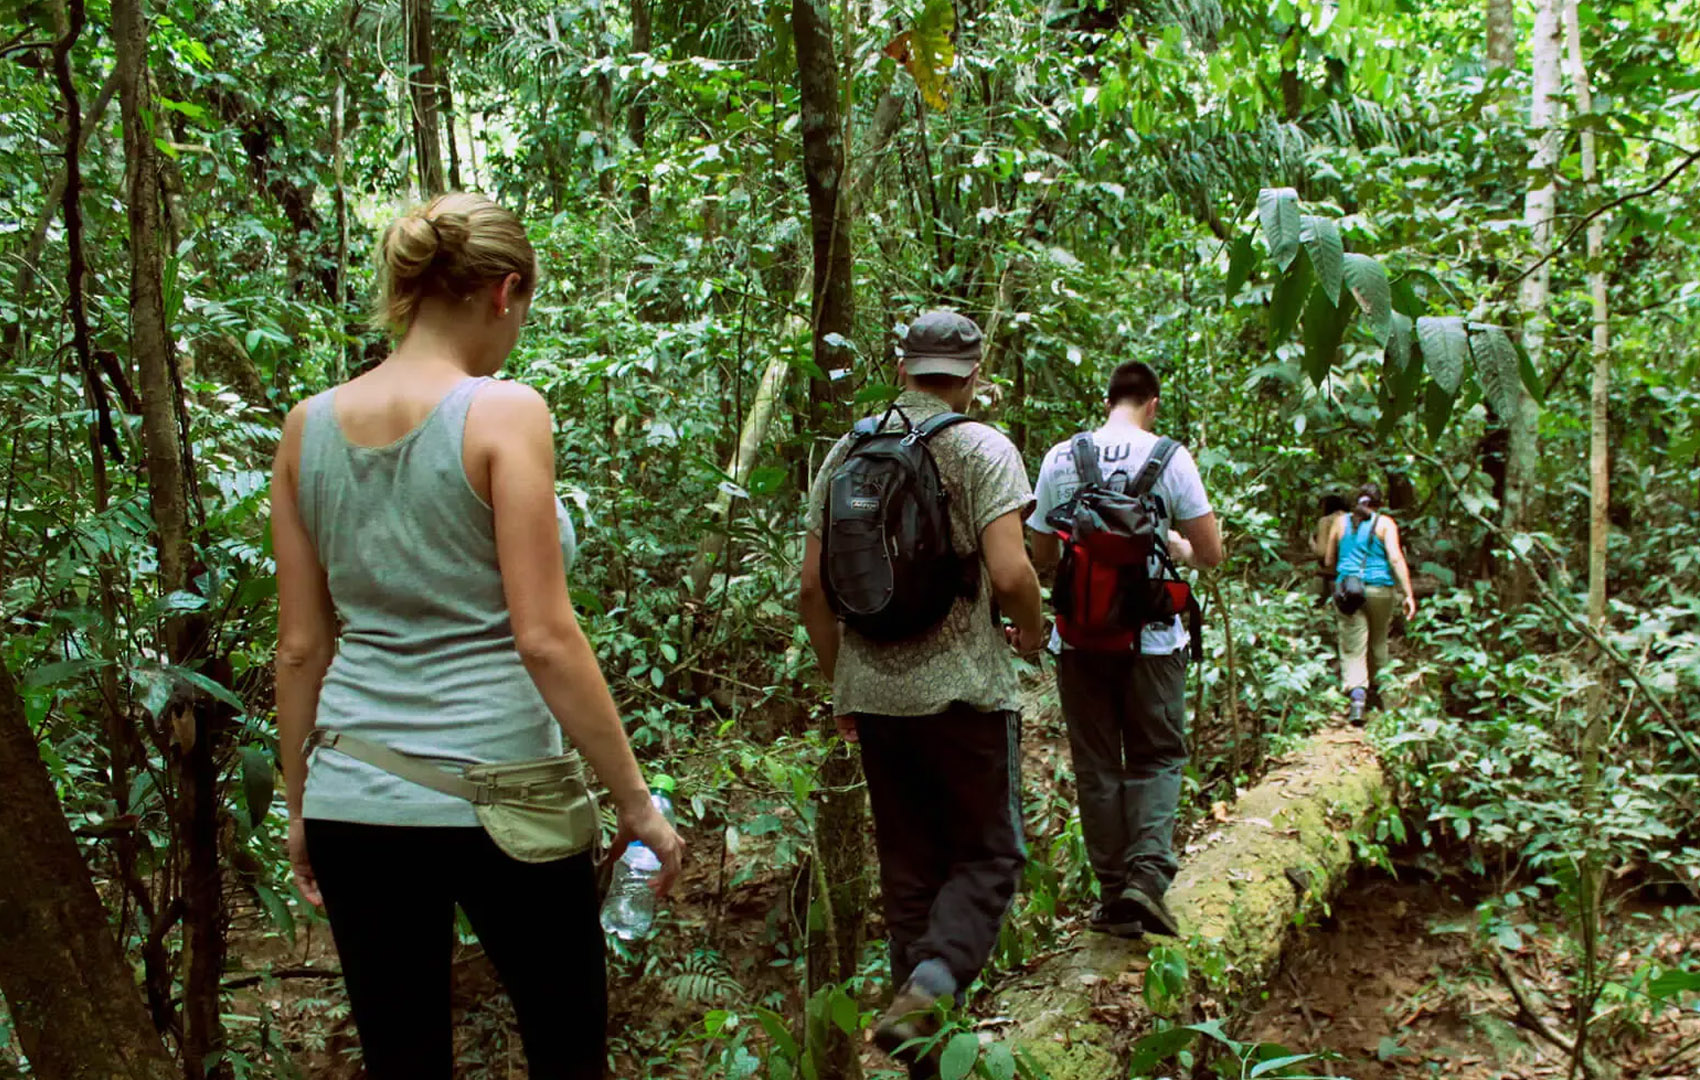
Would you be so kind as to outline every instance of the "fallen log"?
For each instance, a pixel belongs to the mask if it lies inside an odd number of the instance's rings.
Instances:
[[[1158,942],[1183,955],[1195,986],[1214,996],[1229,997],[1255,989],[1272,974],[1294,926],[1311,922],[1345,879],[1354,862],[1353,830],[1367,829],[1389,803],[1388,787],[1375,753],[1359,731],[1347,730],[1321,733],[1260,784],[1241,796],[1226,818],[1188,848],[1167,900],[1185,934],[1184,940],[1150,937],[1136,942],[1097,934],[1084,935],[1075,947],[1050,957],[995,992],[992,1009],[1012,1023],[1004,1035],[1054,1080],[1099,1080],[1126,1075],[1126,1047],[1147,1025],[1149,1014],[1141,994],[1147,953]]]

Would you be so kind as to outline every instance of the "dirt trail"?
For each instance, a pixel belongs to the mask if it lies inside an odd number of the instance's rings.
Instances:
[[[1326,925],[1307,931],[1289,951],[1281,972],[1270,982],[1266,1003],[1246,1019],[1242,1033],[1251,1040],[1276,1042],[1300,1052],[1334,1051],[1340,1059],[1326,1063],[1329,1075],[1356,1077],[1544,1078],[1568,1075],[1568,1057],[1517,1024],[1518,1007],[1477,946],[1475,901],[1449,884],[1414,879],[1411,871],[1399,882],[1379,873],[1363,873],[1336,900]],[[1625,1076],[1690,1076],[1700,1072],[1700,1056],[1670,1061],[1673,1053],[1700,1034],[1700,1015],[1691,1010],[1683,1019],[1657,1018],[1644,1039],[1625,1029],[1601,1054]],[[1621,938],[1611,977],[1628,979],[1644,957],[1642,949],[1658,938],[1665,963],[1695,949],[1700,910],[1676,911],[1674,923],[1657,907],[1643,905],[1621,911],[1616,920]],[[1509,963],[1553,1027],[1569,1035],[1561,930],[1539,916],[1543,932],[1527,936]]]

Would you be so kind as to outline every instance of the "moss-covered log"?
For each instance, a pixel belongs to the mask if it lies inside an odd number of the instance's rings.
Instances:
[[[1358,731],[1334,731],[1318,736],[1238,801],[1229,816],[1190,848],[1167,899],[1186,935],[1184,943],[1167,943],[1183,951],[1194,978],[1215,993],[1233,995],[1255,987],[1272,972],[1291,929],[1313,919],[1354,863],[1353,832],[1368,827],[1388,798],[1385,779],[1372,749]],[[1147,951],[1158,938],[1130,941],[1093,934],[997,991],[995,1010],[1014,1024],[1007,1034],[1056,1080],[1098,1080],[1123,1075],[1125,1047],[1137,1034],[1144,1008],[1141,993]]]

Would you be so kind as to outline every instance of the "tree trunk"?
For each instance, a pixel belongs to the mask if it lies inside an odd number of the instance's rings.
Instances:
[[[1489,72],[1509,68],[1513,65],[1515,56],[1515,35],[1514,6],[1512,0],[1486,0],[1486,61]]]
[[[346,184],[346,156],[345,152],[347,85],[345,50],[339,50],[333,61],[336,65],[335,82],[331,111],[334,189],[333,199],[337,233],[334,295],[331,300],[337,331],[350,339],[357,337],[358,328],[350,318],[348,303],[348,278],[350,225]],[[358,356],[358,344],[352,341],[339,347],[333,371],[333,380],[339,383],[347,379]]]
[[[445,192],[445,185],[438,122],[439,86],[436,79],[433,51],[433,6],[430,0],[404,0],[410,70],[408,84],[418,176],[423,196],[429,198]]]
[[[1557,0],[1538,0],[1532,44],[1534,62],[1529,125],[1537,132],[1528,170],[1535,178],[1525,200],[1525,221],[1529,228],[1534,256],[1544,258],[1551,252],[1553,223],[1556,209],[1556,188],[1553,177],[1563,137],[1557,120],[1561,49]],[[1516,409],[1506,419],[1509,435],[1506,466],[1506,494],[1501,510],[1503,528],[1514,534],[1526,528],[1538,456],[1537,407],[1519,380]],[[1550,265],[1544,264],[1520,284],[1520,299],[1524,317],[1523,344],[1532,361],[1540,367],[1547,328],[1547,307],[1550,288]],[[1505,607],[1516,607],[1528,601],[1531,587],[1522,561],[1511,561],[1505,567],[1501,593]]]
[[[1486,24],[1485,43],[1486,65],[1489,72],[1509,69],[1515,61],[1515,31],[1513,0],[1486,0]],[[1506,452],[1509,444],[1508,419],[1489,409],[1486,432],[1479,448],[1483,468],[1493,479],[1493,492],[1496,502],[1503,507],[1505,496]],[[1502,577],[1496,569],[1495,540],[1492,534],[1483,536],[1474,574],[1478,579],[1490,580]],[[1501,103],[1511,97],[1509,88],[1502,87],[1501,93],[1489,107],[1496,116],[1509,109]]]
[[[450,73],[446,70],[442,73],[441,86],[441,97],[444,134],[446,138],[449,163],[449,174],[448,179],[451,190],[459,191],[464,189],[462,180],[460,158],[455,123],[455,110]]]
[[[1588,576],[1588,622],[1596,634],[1605,634],[1607,611],[1606,573],[1609,530],[1609,444],[1610,333],[1606,274],[1602,260],[1606,224],[1602,216],[1594,219],[1587,228],[1588,277],[1592,310],[1592,371],[1590,445],[1590,514]],[[1586,1060],[1589,1024],[1600,990],[1597,967],[1600,923],[1599,916],[1603,857],[1596,827],[1601,815],[1600,754],[1606,728],[1607,692],[1604,657],[1594,655],[1596,671],[1586,696],[1587,720],[1580,748],[1580,807],[1585,839],[1578,893],[1583,950],[1583,975],[1575,1003],[1576,1028],[1574,1059],[1579,1062]],[[1582,51],[1577,0],[1564,0],[1564,29],[1576,107],[1583,116],[1593,113],[1590,79]],[[1591,127],[1581,132],[1582,173],[1590,208],[1599,205],[1599,188],[1596,138]]]
[[[798,63],[804,151],[803,161],[809,206],[813,257],[811,300],[812,355],[820,373],[810,379],[809,421],[812,432],[829,431],[836,413],[831,371],[851,366],[850,336],[853,330],[852,255],[849,240],[850,199],[844,191],[846,177],[838,66],[827,0],[793,0],[791,12]],[[839,743],[823,761],[814,835],[819,923],[811,910],[810,922],[826,932],[810,934],[807,956],[809,1000],[824,986],[847,983],[857,972],[868,897],[863,858],[866,812],[859,786],[859,760]],[[808,1051],[821,1080],[854,1080],[861,1076],[858,1044],[830,1023],[809,1025]],[[825,718],[825,737],[835,738],[830,712]]]
[[[0,986],[33,1074],[45,1080],[176,1080],[180,1076],[149,1021],[137,994],[131,970],[107,926],[107,915],[84,864],[30,730],[10,671],[0,664],[0,790],[5,791],[6,825],[0,832]]]
[[[630,0],[630,14],[632,29],[630,52],[637,55],[648,54],[652,48],[652,26],[649,0]],[[640,88],[627,113],[627,136],[638,155],[644,154],[647,138],[648,105],[645,98],[646,90]],[[632,193],[632,214],[640,228],[647,224],[651,203],[651,195],[647,172],[640,167],[637,181]]]
[[[758,453],[783,395],[791,370],[788,356],[777,355],[768,363],[742,426],[738,443],[724,471],[739,488],[747,485]],[[710,529],[701,540],[690,574],[692,596],[700,600],[705,596],[727,541],[724,525],[730,515],[732,494],[722,489],[709,507]],[[780,341],[792,341],[805,329],[799,320],[788,319]]]
[[[811,377],[809,389],[809,421],[814,431],[828,430],[834,417],[835,385],[830,373],[851,367],[853,355],[849,339],[853,328],[852,259],[849,236],[849,198],[841,198],[845,168],[845,152],[840,110],[840,89],[829,4],[824,0],[792,0],[792,20],[799,75],[803,160],[809,207],[813,260],[813,286],[811,312],[813,357],[820,372]]]
[[[125,144],[131,280],[130,303],[132,358],[138,370],[149,495],[157,534],[158,588],[161,596],[191,589],[194,560],[189,515],[190,483],[180,419],[180,391],[164,304],[159,181],[146,111],[148,29],[140,0],[114,0],[112,6]],[[185,931],[181,1053],[187,1080],[225,1074],[228,1067],[206,1063],[223,1048],[219,1006],[224,955],[224,916],[217,846],[217,771],[208,710],[196,703],[177,704],[180,714],[174,759],[180,778],[178,797],[172,808],[172,827],[187,853],[182,895]],[[166,620],[164,652],[172,664],[182,665],[198,652],[204,627],[198,618],[179,616]]]
[[[47,200],[19,260],[16,293],[19,317],[0,329],[0,353],[9,354],[15,349],[33,291],[37,266],[45,246],[52,221],[61,208],[68,180],[67,171],[62,170],[51,182]],[[91,133],[98,128],[117,90],[118,74],[115,69],[104,82],[87,114],[79,123],[76,150],[78,156],[85,149]]]

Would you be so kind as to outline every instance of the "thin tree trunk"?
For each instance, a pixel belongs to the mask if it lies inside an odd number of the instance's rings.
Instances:
[[[791,369],[789,357],[781,354],[769,361],[750,407],[743,421],[738,442],[724,471],[738,487],[747,485],[766,434],[782,400]],[[732,495],[722,489],[710,505],[709,514],[712,525],[701,541],[690,574],[692,596],[699,599],[705,596],[727,541],[724,525],[729,517]],[[805,330],[798,320],[788,319],[780,340],[789,341]]]
[[[850,200],[840,198],[845,170],[845,153],[839,107],[839,79],[829,6],[825,0],[792,0],[792,18],[799,73],[804,172],[809,206],[813,261],[813,285],[811,311],[813,356],[820,373],[810,379],[809,420],[815,431],[828,429],[836,397],[831,372],[851,367],[853,356],[849,340],[853,327],[852,260],[849,237]]]
[[[11,672],[0,663],[0,789],[5,791],[6,824],[0,831],[0,986],[33,1074],[45,1080],[177,1080],[181,1077],[144,1012],[130,968],[110,932],[106,913],[81,856],[29,726]]]
[[[1486,65],[1489,72],[1509,69],[1515,62],[1515,28],[1513,0],[1486,0],[1486,22],[1485,43]],[[1487,429],[1478,448],[1484,469],[1493,479],[1494,500],[1503,507],[1505,498],[1506,456],[1510,435],[1506,425],[1513,417],[1500,416],[1490,408],[1487,415]],[[1482,537],[1480,550],[1476,558],[1475,577],[1486,580],[1503,577],[1496,568],[1495,539],[1491,532]],[[1510,109],[1511,89],[1502,86],[1502,92],[1487,107],[1497,117]]]
[[[440,88],[436,78],[433,51],[433,6],[430,0],[405,0],[409,67],[408,86],[418,176],[422,193],[427,198],[443,193],[445,186],[438,122]]]
[[[1538,0],[1532,41],[1533,61],[1530,126],[1536,134],[1528,171],[1536,178],[1526,195],[1525,218],[1535,255],[1543,258],[1551,252],[1557,192],[1553,177],[1563,137],[1558,122],[1561,47],[1558,7],[1560,0]],[[1526,529],[1538,455],[1537,409],[1532,397],[1519,381],[1514,414],[1506,418],[1509,435],[1506,466],[1506,488],[1502,511],[1502,526],[1512,534]],[[1531,359],[1539,366],[1547,332],[1550,265],[1543,265],[1520,284],[1520,297],[1524,320],[1523,344]],[[1501,592],[1505,606],[1514,607],[1527,602],[1531,588],[1525,566],[1518,561],[1506,565]]]
[[[62,169],[51,182],[48,197],[20,257],[16,290],[19,318],[0,330],[0,352],[9,353],[15,348],[23,322],[22,315],[33,291],[36,278],[36,267],[45,248],[49,230],[54,217],[60,213],[68,180],[68,173]],[[114,69],[103,83],[92,106],[78,124],[76,152],[79,157],[86,147],[91,133],[98,128],[118,89],[118,72]]]
[[[809,421],[812,432],[829,431],[836,413],[831,372],[853,364],[849,340],[853,330],[852,257],[849,232],[850,197],[845,193],[846,159],[840,102],[841,85],[827,0],[792,0],[791,13],[799,73],[803,160],[809,206],[813,257],[813,279],[811,292],[812,356],[821,374],[810,379]],[[866,811],[859,785],[860,763],[843,744],[836,744],[823,763],[814,834],[818,915],[811,911],[810,923],[825,931],[810,934],[807,952],[808,1001],[823,987],[844,984],[857,973],[867,906],[867,887],[863,858]],[[859,1045],[832,1024],[809,1023],[808,1051],[820,1080],[860,1080]],[[828,739],[834,735],[830,712],[824,720]]]
[[[449,183],[452,190],[463,190],[460,161],[455,125],[455,112],[451,76],[445,68],[441,81],[441,96],[444,132],[446,136],[449,162]]]
[[[649,0],[630,0],[630,16],[632,24],[631,53],[639,55],[648,54],[652,49],[652,26]],[[647,136],[649,107],[645,98],[646,89],[640,88],[627,113],[627,135],[636,153],[641,157],[645,151]],[[640,228],[647,224],[651,203],[651,195],[647,172],[640,167],[632,194],[632,212],[634,219]]]
[[[164,305],[159,181],[146,112],[148,27],[140,0],[113,0],[112,11],[125,139],[131,282],[130,292],[131,352],[138,369],[149,494],[157,536],[158,586],[161,596],[190,589],[194,562],[189,511],[189,473],[180,418],[178,380]],[[177,703],[175,762],[180,780],[171,823],[187,853],[183,885],[184,961],[181,1052],[187,1080],[228,1074],[228,1065],[206,1065],[221,1048],[220,983],[225,952],[223,901],[217,847],[217,772],[208,710],[190,703]],[[198,618],[179,616],[166,620],[164,652],[172,664],[183,664],[197,653],[203,628]]]
[[[1508,69],[1513,65],[1515,57],[1515,28],[1513,0],[1486,0],[1486,63],[1489,71]]]
[[[345,49],[339,49],[333,60],[335,67],[335,82],[331,107],[331,132],[334,186],[333,197],[337,234],[335,286],[332,302],[336,332],[352,337],[348,326],[349,316],[347,300],[348,256],[350,230],[346,186],[346,157],[345,153],[347,80],[345,70],[347,55]],[[347,379],[351,366],[351,353],[357,355],[357,346],[344,344],[337,347],[337,358],[333,367],[333,378],[339,383]]]
[[[1597,635],[1605,634],[1607,606],[1606,576],[1609,529],[1609,429],[1610,335],[1607,281],[1602,259],[1606,224],[1602,216],[1594,219],[1587,229],[1588,276],[1592,310],[1592,384],[1591,393],[1589,574],[1588,579],[1588,622]],[[1600,989],[1597,966],[1599,950],[1602,855],[1596,826],[1601,814],[1600,757],[1606,726],[1607,690],[1604,659],[1595,656],[1596,671],[1586,696],[1587,720],[1580,749],[1581,781],[1581,818],[1585,838],[1578,894],[1583,942],[1583,977],[1576,1003],[1576,1026],[1572,1072],[1586,1061],[1589,1026]],[[1564,28],[1573,90],[1578,111],[1585,116],[1593,112],[1590,78],[1582,51],[1577,0],[1564,0]],[[1585,127],[1581,134],[1582,174],[1591,208],[1599,203],[1597,147],[1593,129]]]

